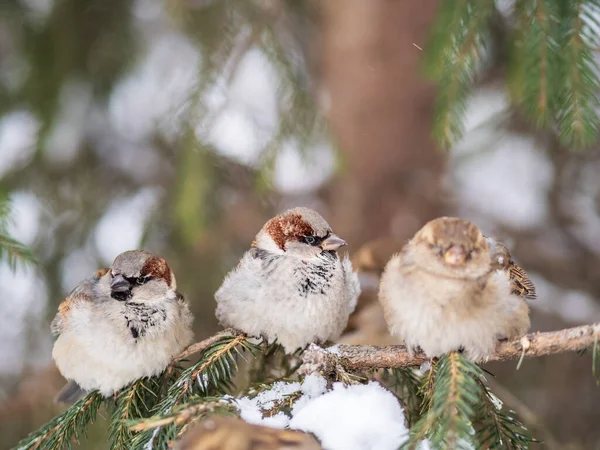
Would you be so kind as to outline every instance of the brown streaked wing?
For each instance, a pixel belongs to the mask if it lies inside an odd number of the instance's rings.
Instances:
[[[59,304],[58,311],[50,326],[51,331],[53,335],[58,335],[64,330],[64,323],[68,316],[72,306],[77,303],[83,301],[92,301],[92,293],[91,289],[93,284],[97,282],[100,278],[106,274],[109,270],[108,268],[98,269],[94,274],[94,276],[85,280],[76,286],[65,299]]]
[[[511,259],[509,266],[509,273],[512,289],[512,293],[516,294],[528,300],[535,300],[537,296],[534,284],[530,279],[525,270],[518,266]]]
[[[528,300],[533,300],[537,298],[535,287],[526,272],[514,262],[507,247],[501,243],[497,242],[490,238],[486,238],[491,248],[492,254],[492,270],[504,270],[510,280],[512,293],[520,296]]]

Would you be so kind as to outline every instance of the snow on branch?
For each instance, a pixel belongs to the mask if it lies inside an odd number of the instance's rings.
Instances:
[[[418,366],[430,360],[423,352],[416,352],[410,355],[404,345],[382,346],[369,346],[337,345],[328,351],[315,345],[311,345],[303,354],[303,365],[300,370],[304,373],[311,373],[319,371],[335,371],[338,365],[350,370],[385,368],[401,368]],[[523,357],[527,358],[582,350],[590,347],[600,340],[600,323],[596,323],[577,327],[550,332],[539,332],[531,333],[521,337],[499,343],[494,354],[487,361],[497,361],[514,360]]]

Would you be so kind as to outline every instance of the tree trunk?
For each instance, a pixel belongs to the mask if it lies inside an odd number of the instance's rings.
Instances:
[[[340,145],[344,161],[343,177],[333,182],[327,192],[332,210],[330,214],[334,228],[351,241],[353,248],[375,237],[391,235],[403,241],[417,230],[423,222],[441,214],[443,204],[440,194],[440,179],[446,158],[436,147],[431,136],[434,89],[418,72],[420,56],[436,11],[437,0],[347,0],[343,2],[327,0],[319,2],[321,21],[321,82],[329,98],[329,114],[334,136]]]

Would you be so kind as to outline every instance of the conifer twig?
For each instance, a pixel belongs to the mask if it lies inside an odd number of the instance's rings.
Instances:
[[[423,352],[416,352],[410,355],[404,345],[380,346],[367,346],[337,345],[335,354],[312,344],[304,353],[302,372],[307,373],[318,371],[331,371],[335,369],[335,364],[340,363],[346,369],[355,370],[379,368],[398,368],[418,366],[430,360]],[[573,352],[592,347],[596,339],[600,338],[600,323],[596,323],[577,327],[550,332],[536,332],[517,338],[499,343],[494,354],[487,361],[502,361],[519,359],[523,354],[525,358],[542,356],[567,352]]]
[[[200,352],[217,342],[224,336],[233,336],[240,333],[232,328],[228,328],[202,341],[192,344],[185,349],[177,356],[172,360],[175,362],[186,358],[193,354]]]
[[[214,401],[207,401],[200,403],[191,405],[183,408],[169,416],[156,418],[151,418],[139,422],[129,427],[132,432],[137,432],[164,426],[173,423],[178,426],[183,425],[194,419],[198,418],[202,414],[213,412],[215,408],[223,406],[225,407],[229,406],[223,400],[219,399]]]

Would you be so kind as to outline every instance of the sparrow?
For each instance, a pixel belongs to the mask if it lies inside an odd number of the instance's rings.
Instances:
[[[263,336],[268,343],[277,340],[288,354],[311,343],[324,342],[337,339],[346,325],[350,313],[354,310],[360,290],[359,280],[348,258],[341,259],[336,251],[347,243],[333,233],[328,223],[316,212],[307,208],[299,207],[288,210],[269,220],[257,234],[251,247],[243,256],[238,266],[229,273],[215,295],[217,303],[216,315],[222,326],[235,328],[251,336]]]
[[[459,218],[443,217],[431,221],[421,228],[399,253],[390,258],[381,279],[379,297],[390,333],[404,340],[409,351],[419,347],[432,359],[448,352],[461,350],[469,358],[476,361],[485,360],[493,353],[498,341],[524,334],[530,326],[529,309],[526,300],[535,298],[535,289],[526,272],[514,263],[507,248],[503,245],[483,236],[480,230],[472,223]]]
[[[271,428],[265,426],[249,424],[240,419],[229,417],[212,417],[202,421],[195,425],[183,435],[182,439],[175,445],[175,450],[321,450],[322,448],[312,436],[304,432]]]
[[[142,250],[132,250],[118,255],[110,268],[97,271],[94,276],[78,284],[60,305],[51,326],[52,333],[58,336],[53,348],[52,356],[61,374],[69,381],[56,398],[56,402],[72,403],[88,391],[97,390],[104,396],[108,397],[138,378],[157,375],[163,371],[172,359],[193,340],[192,324],[193,318],[187,303],[176,290],[175,277],[164,258]]]

